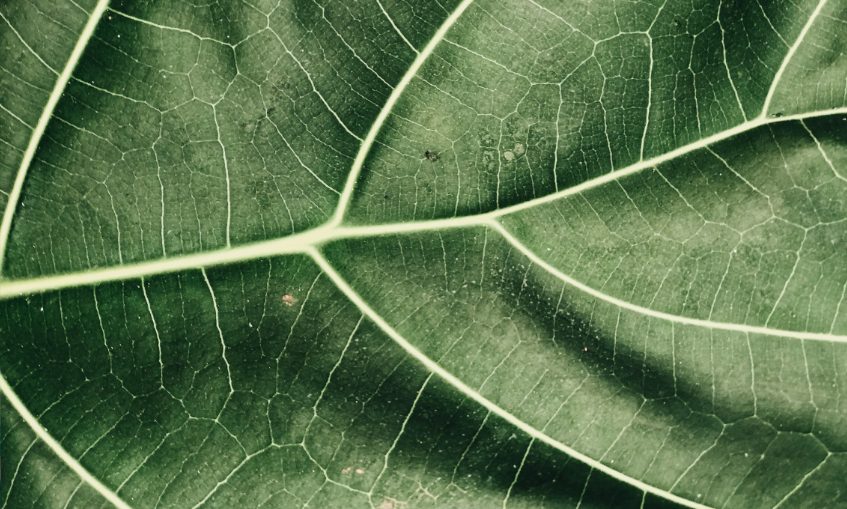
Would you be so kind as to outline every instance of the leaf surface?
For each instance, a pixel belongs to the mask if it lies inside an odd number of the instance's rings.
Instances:
[[[200,3],[12,2],[0,8],[3,24],[0,176],[0,298],[3,507],[227,508],[232,507],[548,507],[719,508],[834,507],[846,506],[841,480],[847,470],[847,386],[847,258],[847,106],[844,93],[847,63],[841,55],[847,4],[840,1],[566,3],[541,1],[343,2],[317,1]]]

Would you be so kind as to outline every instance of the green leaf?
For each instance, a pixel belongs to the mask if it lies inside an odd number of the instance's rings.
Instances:
[[[247,0],[206,3],[12,0],[0,6],[0,142],[0,351],[2,508],[446,507],[703,508],[842,507],[847,463],[847,305],[847,115],[844,1],[682,2],[428,1]]]

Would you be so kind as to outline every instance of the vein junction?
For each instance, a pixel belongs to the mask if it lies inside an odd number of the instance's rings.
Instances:
[[[660,164],[761,126],[846,112],[845,108],[777,118],[761,116],[728,130],[682,147],[655,158],[644,160],[571,188],[483,214],[429,221],[362,226],[347,226],[342,221],[366,157],[392,107],[417,71],[470,1],[464,1],[427,47],[420,52],[404,37],[404,42],[419,56],[390,97],[389,101],[364,139],[342,121],[313,83],[311,88],[351,137],[362,142],[349,177],[340,192],[322,180],[301,161],[300,162],[322,185],[340,196],[340,203],[332,219],[322,226],[276,240],[230,247],[230,227],[229,171],[226,172],[227,196],[227,221],[226,248],[209,250],[196,254],[76,273],[63,274],[46,278],[4,282],[0,287],[0,298],[10,298],[70,287],[136,278],[191,269],[200,268],[214,302],[216,322],[231,395],[234,391],[224,334],[219,323],[217,298],[204,268],[291,253],[308,254],[363,313],[374,321],[411,355],[469,397],[536,439],[565,452],[606,473],[642,489],[691,507],[704,507],[623,475],[553,439],[522,421],[480,394],[482,387],[471,388],[417,349],[399,334],[338,274],[321,253],[321,247],[338,240],[481,227],[500,236],[518,252],[566,284],[617,307],[669,322],[737,332],[833,342],[847,342],[847,337],[835,334],[809,333],[689,318],[661,312],[614,297],[579,281],[550,264],[516,238],[504,222],[510,215],[572,196],[576,196],[642,171],[655,170]],[[403,422],[403,430],[429,380],[427,378],[417,395],[411,410]],[[162,200],[162,252],[165,256],[164,214],[164,194]],[[746,113],[736,90],[737,106],[746,119]],[[385,465],[399,439],[399,435],[386,454]],[[217,143],[223,148],[216,115]],[[352,333],[343,348],[345,353],[353,338]],[[55,450],[61,451],[61,445],[50,443]],[[644,137],[647,131],[649,112],[644,127]],[[730,83],[732,79],[728,66],[726,70]],[[149,300],[147,304],[152,318],[153,313]],[[5,384],[2,391],[12,393]],[[644,153],[644,138],[639,149]],[[245,462],[258,452],[246,456]],[[815,14],[823,7],[822,1]],[[446,252],[444,258],[446,279]]]

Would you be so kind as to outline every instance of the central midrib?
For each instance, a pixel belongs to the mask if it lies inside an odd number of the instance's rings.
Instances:
[[[784,336],[847,342],[847,336],[812,334],[687,319],[660,313],[623,302],[584,286],[547,264],[510,234],[496,221],[497,217],[552,201],[610,182],[760,126],[771,123],[847,112],[847,107],[779,118],[766,118],[767,109],[779,78],[826,0],[821,1],[785,58],[771,86],[761,115],[753,120],[654,158],[627,167],[568,189],[510,207],[479,215],[424,222],[389,224],[361,228],[340,227],[366,158],[381,128],[403,91],[452,26],[474,0],[464,0],[444,23],[426,47],[415,60],[394,90],[369,131],[357,154],[333,217],[324,225],[313,230],[281,239],[167,260],[47,278],[18,281],[0,285],[0,300],[13,296],[79,285],[228,263],[288,253],[307,253],[361,311],[374,321],[396,341],[425,365],[463,393],[530,435],[605,473],[653,494],[689,507],[708,509],[705,506],[642,483],[587,457],[529,426],[471,389],[420,352],[391,328],[375,311],[370,308],[322,256],[318,250],[321,245],[329,241],[352,237],[473,226],[486,226],[494,228],[513,246],[549,272],[570,284],[601,298],[647,315],[715,328]],[[48,436],[48,443],[62,458],[101,494],[120,507],[127,507],[123,501],[91,475],[63,450],[60,444]],[[0,228],[0,279],[12,215],[6,213]],[[75,49],[66,71],[70,73],[80,56]],[[14,396],[14,392],[0,375],[3,392]],[[14,405],[26,417],[34,418],[23,405]],[[41,438],[45,439],[38,424],[27,421]],[[25,161],[17,178],[22,180],[29,163]],[[135,275],[133,268],[158,268]],[[109,1],[104,0],[98,6],[101,15]],[[45,112],[47,120],[53,115],[49,102]],[[85,29],[89,38],[97,21]],[[49,285],[51,281],[64,281],[65,285]],[[16,206],[17,196],[9,202]],[[242,256],[227,256],[239,252]],[[174,260],[172,269],[168,264]]]
[[[351,228],[340,228],[365,160],[382,126],[406,88],[421,67],[473,0],[464,0],[442,25],[424,49],[418,55],[393,91],[369,130],[358,151],[332,218],[326,223],[312,230],[279,239],[245,244],[238,247],[208,251],[201,254],[128,265],[120,268],[78,272],[57,276],[19,280],[0,285],[0,299],[75,285],[120,279],[118,274],[127,272],[142,275],[150,275],[173,271],[168,266],[176,266],[183,269],[205,267],[253,259],[249,252],[260,252],[264,256],[305,251],[321,243],[348,237]],[[767,117],[767,111],[782,74],[813,23],[828,0],[821,0],[811,15],[794,44],[789,49],[769,89],[762,112],[754,119],[671,151],[587,181],[573,187],[511,206],[477,215],[421,222],[375,225],[371,227],[371,236],[403,230],[403,225],[411,224],[414,231],[426,231],[426,225],[435,225],[430,229],[449,228],[480,224],[500,216],[537,206],[611,182],[758,127],[774,123],[847,113],[847,107],[816,111],[779,117]],[[109,1],[101,0],[91,17],[52,94],[60,96],[68,79]],[[15,190],[20,191],[28,166],[26,153],[0,226],[0,282],[3,278],[2,271],[12,220],[18,199]],[[41,132],[53,114],[49,102],[39,122]],[[37,127],[27,151],[34,151],[41,136]],[[205,261],[202,265],[188,265],[192,259]],[[276,246],[278,251],[267,251],[264,247]],[[236,253],[243,253],[243,257],[231,256]],[[147,271],[135,270],[143,267],[151,269]],[[61,281],[51,284],[50,280]],[[174,260],[173,265],[166,260]]]
[[[32,134],[10,194],[8,203],[0,223],[0,291],[14,290],[15,283],[2,283],[4,260],[12,222],[28,170],[46,126],[52,118],[54,109],[62,95],[74,69],[108,5],[109,0],[99,0],[74,48],[62,74],[58,77],[47,103]],[[318,230],[337,230],[342,220],[365,159],[382,125],[405,88],[447,32],[473,0],[464,0],[439,29],[426,47],[417,57],[394,90],[369,131],[360,148],[339,201],[334,217],[328,224]],[[132,509],[117,493],[104,485],[64,449],[62,445],[40,425],[37,419],[22,402],[4,376],[0,373],[0,391],[40,439],[73,471],[118,509]],[[229,245],[229,235],[227,235],[227,248],[232,251]]]
[[[304,253],[325,243],[346,238],[383,235],[413,231],[433,231],[441,229],[487,225],[501,216],[531,208],[588,190],[669,161],[675,158],[759,127],[774,123],[847,113],[847,107],[778,117],[767,117],[767,109],[782,73],[827,0],[822,0],[807,21],[801,34],[787,53],[770,89],[762,113],[754,119],[671,151],[595,178],[561,191],[481,214],[443,219],[375,225],[364,227],[345,227],[341,226],[365,161],[382,126],[409,83],[473,0],[464,0],[445,21],[424,49],[418,55],[393,91],[372,125],[362,143],[352,166],[335,211],[331,219],[319,227],[282,238],[251,243],[206,252],[112,267],[37,278],[10,281],[0,284],[0,300],[45,291],[90,284],[240,262],[263,257],[295,253]],[[847,341],[845,336],[800,333],[804,338]],[[798,332],[760,328],[748,332],[794,336]],[[3,278],[2,266],[7,240],[0,227],[0,282]],[[736,324],[700,321],[704,325],[719,328],[730,328]],[[531,252],[510,235],[507,241],[526,254]],[[11,227],[11,213],[4,215],[4,227]],[[596,292],[608,301],[618,301],[612,297]],[[639,313],[647,309],[634,307]],[[554,275],[561,278],[561,274],[554,270]],[[104,9],[108,1],[101,1]]]
[[[752,334],[808,340],[838,342],[847,342],[847,336],[834,334],[807,332],[690,318],[658,311],[633,304],[601,292],[556,269],[519,241],[492,215],[488,214],[425,222],[402,223],[365,227],[322,227],[289,237],[233,248],[98,270],[27,280],[9,282],[0,286],[0,300],[65,288],[103,283],[196,269],[288,254],[307,254],[319,249],[327,243],[339,240],[442,230],[459,228],[486,227],[497,231],[505,241],[547,272],[569,285],[587,294],[638,314],[680,324]]]
[[[344,215],[337,215],[325,224],[314,229],[278,239],[257,242],[234,247],[175,257],[92,270],[30,279],[8,281],[0,285],[0,300],[52,290],[100,283],[235,263],[286,254],[307,253],[333,241],[354,238],[483,226],[494,228],[514,247],[554,276],[588,294],[640,314],[678,323],[739,332],[824,341],[847,342],[847,336],[823,333],[813,333],[688,318],[656,311],[629,303],[598,291],[561,272],[548,264],[514,237],[497,221],[499,217],[537,206],[591,189],[663,163],[679,156],[764,125],[828,115],[847,113],[847,107],[776,118],[761,117],[673,151],[591,180],[563,191],[483,214],[425,221],[405,222],[366,226],[345,226],[341,224]],[[345,191],[353,189],[349,183]],[[340,202],[338,210],[345,210]],[[375,124],[373,132],[379,131]]]
[[[407,232],[416,232],[484,225],[502,216],[532,208],[595,188],[659,165],[679,157],[762,126],[785,122],[847,113],[847,107],[777,117],[760,117],[669,152],[587,181],[564,190],[484,213],[451,218],[360,226],[343,226],[342,221],[357,179],[362,166],[354,164],[335,213],[329,221],[315,228],[280,238],[249,243],[204,252],[116,266],[107,268],[81,271],[43,277],[4,281],[0,272],[0,300],[12,297],[75,286],[171,272],[188,269],[235,263],[270,256],[305,252],[324,243],[352,237],[375,236]],[[369,151],[361,149],[356,161],[364,161]],[[378,132],[376,123],[362,146]],[[469,4],[474,0],[465,0]]]

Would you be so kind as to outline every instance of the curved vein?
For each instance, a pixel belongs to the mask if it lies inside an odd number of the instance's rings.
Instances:
[[[370,129],[358,152],[343,190],[335,213],[328,225],[335,226],[341,223],[347,208],[365,160],[381,128],[397,101],[423,64],[470,4],[474,0],[463,0],[460,4],[441,26],[427,45],[417,56],[398,84],[394,89]]]
[[[491,221],[487,224],[497,231],[514,247],[533,262],[564,282],[596,298],[610,303],[621,308],[638,313],[642,315],[687,325],[752,334],[758,334],[771,336],[788,337],[798,339],[847,343],[847,336],[822,333],[803,332],[768,328],[764,327],[713,321],[690,318],[657,311],[630,303],[601,292],[576,280],[547,263],[508,232],[499,222]]]
[[[0,375],[0,391],[3,395],[35,433],[60,459],[84,481],[118,509],[133,509],[125,502],[114,492],[100,482],[72,456],[52,437],[29,411],[2,375]]]
[[[396,331],[357,294],[316,249],[310,249],[309,253],[322,270],[359,310],[371,320],[409,354],[431,371],[439,376],[465,396],[481,405],[533,438],[538,440],[599,471],[640,490],[692,509],[712,509],[708,506],[700,504],[647,484],[611,468],[602,463],[587,456],[556,440],[528,424],[482,395],[446,370],[419,350]]]
[[[495,217],[530,208],[568,196],[580,193],[589,189],[618,180],[625,177],[656,166],[681,156],[709,146],[759,127],[782,122],[847,113],[847,107],[822,110],[778,117],[758,117],[753,120],[745,122],[727,130],[723,131],[650,159],[640,161],[627,167],[606,174],[567,189],[496,210],[487,214]]]
[[[772,100],[779,83],[785,70],[789,64],[797,50],[802,43],[815,20],[826,4],[827,0],[821,0],[816,8],[810,16],[794,44],[789,49],[774,77],[764,102],[761,114],[759,118],[766,118]]]
[[[358,235],[394,233],[486,224],[498,231],[509,243],[534,262],[563,281],[595,297],[641,314],[680,323],[727,330],[808,339],[847,342],[847,337],[828,334],[803,333],[693,319],[658,312],[623,301],[602,293],[575,280],[548,264],[516,239],[499,223],[490,218],[525,209],[607,183],[765,124],[813,116],[846,112],[847,108],[772,119],[766,117],[773,95],[788,64],[827,1],[821,0],[779,68],[766,98],[761,117],[649,160],[645,160],[567,190],[479,216],[401,225],[384,225],[368,228],[337,228],[345,213],[364,162],[382,126],[405,88],[451,27],[473,0],[464,0],[440,28],[433,38],[415,60],[391,95],[363,141],[345,185],[335,215],[327,226],[301,235],[234,249],[97,271],[67,275],[48,279],[64,287],[233,262],[288,252],[308,252],[321,268],[357,307],[412,356],[467,396],[529,435],[610,476],[644,491],[691,508],[704,509],[708,507],[651,486],[614,470],[550,437],[522,421],[469,387],[425,355],[401,336],[364,301],[317,251],[315,246],[332,239]],[[15,180],[0,227],[0,277],[12,221],[28,170],[40,141],[71,75],[108,4],[108,0],[100,0],[91,15],[65,67],[59,76],[31,137]],[[0,374],[0,390],[41,440],[82,479],[118,508],[131,509],[121,498],[95,478],[42,427],[17,396],[4,377]],[[0,296],[25,292],[25,285],[14,283],[0,292]]]
[[[16,210],[27,173],[38,146],[47,126],[73,72],[97,26],[100,19],[108,6],[109,0],[99,0],[80,36],[63,70],[56,80],[54,87],[29,141],[13,185],[0,225],[0,277],[2,277],[6,247],[14,214]]]

